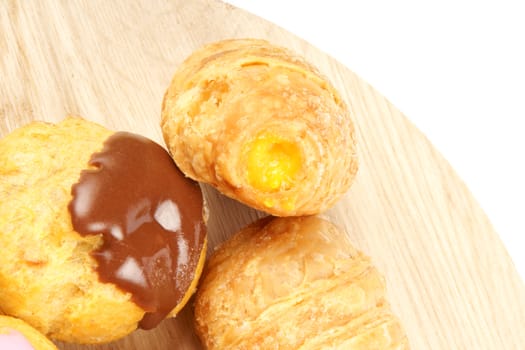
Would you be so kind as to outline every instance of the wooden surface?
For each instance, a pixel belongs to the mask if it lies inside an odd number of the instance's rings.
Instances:
[[[298,51],[325,73],[340,91],[354,113],[359,137],[360,170],[355,184],[344,198],[325,215],[346,229],[355,245],[370,255],[387,277],[389,300],[405,326],[413,349],[525,349],[525,288],[489,221],[465,186],[442,157],[419,131],[394,107],[377,92],[345,67],[300,39],[269,23],[223,3],[212,1],[122,1],[2,1],[0,9],[0,136],[34,119],[59,121],[68,114],[80,115],[113,129],[133,131],[162,142],[159,124],[161,99],[178,64],[196,48],[207,42],[234,37],[260,37]],[[176,319],[165,321],[154,331],[138,331],[118,342],[102,346],[58,345],[63,349],[201,349],[191,327],[191,307],[186,307]],[[211,209],[209,233],[212,246],[225,239],[236,230],[257,218],[260,214],[228,199],[206,186],[205,190]]]

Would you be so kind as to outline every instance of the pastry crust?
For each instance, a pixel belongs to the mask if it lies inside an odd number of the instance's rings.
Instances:
[[[72,343],[103,343],[118,339],[134,331],[145,312],[131,300],[131,295],[112,284],[100,282],[96,270],[96,262],[90,253],[102,244],[101,235],[83,236],[73,230],[68,205],[72,199],[71,188],[79,179],[81,171],[87,168],[91,155],[102,150],[105,140],[114,133],[98,125],[79,118],[68,118],[56,125],[40,122],[34,122],[14,131],[0,141],[0,245],[2,249],[0,256],[0,308],[7,314],[23,319],[48,337]],[[181,302],[169,315],[174,316],[194,292],[204,261],[206,249],[202,249],[194,281]]]
[[[0,315],[0,336],[3,334],[8,334],[14,331],[21,333],[28,342],[32,345],[35,350],[57,350],[56,346],[48,339],[42,334],[32,327],[23,321],[12,317]]]
[[[357,171],[357,162],[354,126],[348,108],[332,85],[311,65],[295,54],[284,48],[275,46],[263,40],[249,39],[238,39],[212,43],[194,52],[177,70],[163,99],[161,125],[165,141],[176,163],[184,173],[195,180],[211,184],[224,194],[255,208],[279,216],[295,216],[319,213],[332,206],[349,188]]]
[[[384,279],[368,258],[351,245],[346,235],[329,222],[317,217],[300,217],[296,218],[264,218],[245,228],[221,245],[207,262],[196,298],[195,307],[195,320],[197,333],[207,349],[345,349],[380,350],[409,348],[406,336],[398,320],[392,313],[385,297],[385,286]]]

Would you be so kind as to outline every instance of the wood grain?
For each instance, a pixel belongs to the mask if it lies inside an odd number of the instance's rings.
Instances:
[[[32,120],[58,121],[70,114],[79,115],[113,129],[137,132],[162,143],[159,125],[161,99],[175,69],[190,52],[206,42],[235,37],[260,37],[299,52],[326,74],[343,95],[355,116],[358,132],[360,168],[356,183],[342,200],[325,215],[346,229],[355,245],[370,255],[386,276],[390,301],[405,326],[413,349],[521,349],[525,347],[525,287],[488,219],[454,171],[423,135],[394,107],[376,91],[348,69],[302,40],[268,22],[221,2],[207,0],[99,1],[3,1],[0,6],[0,136]],[[138,331],[118,342],[102,346],[58,345],[62,349],[201,349],[191,327],[191,307],[187,307],[176,319],[166,321],[154,331]],[[204,187],[212,213],[209,230],[212,247],[261,214],[223,197],[211,188]]]

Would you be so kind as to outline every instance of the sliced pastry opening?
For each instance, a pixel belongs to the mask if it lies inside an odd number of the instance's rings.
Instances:
[[[244,152],[246,163],[246,179],[250,186],[262,192],[274,192],[286,190],[292,188],[296,181],[302,167],[303,160],[299,146],[293,141],[280,136],[269,133],[263,133],[244,146]]]

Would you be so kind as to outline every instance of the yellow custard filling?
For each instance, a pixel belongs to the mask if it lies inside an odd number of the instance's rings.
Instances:
[[[282,137],[271,134],[262,134],[245,146],[246,174],[248,183],[253,187],[261,191],[268,192],[291,189],[302,166],[302,158],[300,149],[296,144]]]

